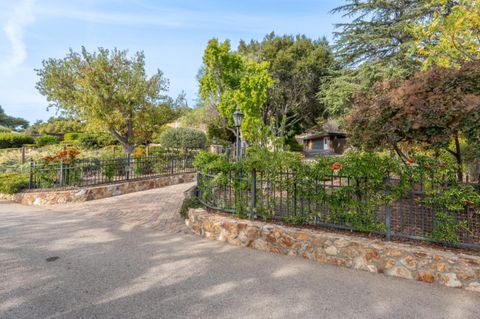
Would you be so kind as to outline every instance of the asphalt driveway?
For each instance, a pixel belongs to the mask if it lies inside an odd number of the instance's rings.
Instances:
[[[235,247],[219,242],[207,241],[186,233],[175,213],[181,203],[180,193],[191,185],[184,184],[87,203],[49,208],[29,207],[0,201],[0,318],[480,318],[480,296],[469,292],[319,264],[298,258],[270,254],[249,249]]]

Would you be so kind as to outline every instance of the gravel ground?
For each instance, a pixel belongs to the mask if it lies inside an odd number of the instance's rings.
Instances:
[[[277,255],[232,246],[219,242],[207,241],[186,233],[175,213],[181,203],[181,192],[192,185],[184,184],[81,204],[45,208],[24,206],[0,201],[0,318],[276,318],[480,318],[480,296],[465,291],[319,264],[298,258]]]

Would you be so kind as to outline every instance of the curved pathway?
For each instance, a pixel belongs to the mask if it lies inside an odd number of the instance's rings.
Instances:
[[[480,296],[464,291],[324,265],[292,257],[271,254],[249,249],[230,246],[220,242],[204,240],[186,233],[176,212],[182,203],[183,193],[192,184],[184,184],[80,204],[49,207],[29,207],[0,201],[0,318],[258,318],[480,318]]]

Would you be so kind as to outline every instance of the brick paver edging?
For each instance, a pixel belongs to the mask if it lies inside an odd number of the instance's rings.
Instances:
[[[4,194],[0,194],[0,199],[4,199],[27,205],[49,205],[62,204],[72,202],[82,202],[110,197],[134,192],[147,190],[176,184],[190,182],[194,181],[196,177],[196,173],[179,174],[125,182],[114,184],[110,184],[91,187],[86,187],[54,191],[30,191],[18,193],[12,195]]]
[[[480,293],[480,257],[438,249],[352,236],[315,230],[297,228],[255,221],[245,220],[207,212],[202,208],[189,210],[186,225],[199,235],[212,240],[224,241],[234,245],[248,247],[264,251],[294,256],[299,256],[322,263],[326,263],[345,267],[430,283],[438,283],[449,287],[460,288]]]

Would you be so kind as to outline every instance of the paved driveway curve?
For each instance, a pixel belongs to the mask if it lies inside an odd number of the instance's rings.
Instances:
[[[189,184],[184,184],[77,205],[59,206],[52,208],[27,207],[2,201],[0,205],[0,318],[480,318],[480,296],[468,292],[319,264],[298,258],[269,254],[249,249],[230,246],[220,242],[206,241],[184,232],[174,214],[181,202],[180,192],[188,188]]]

